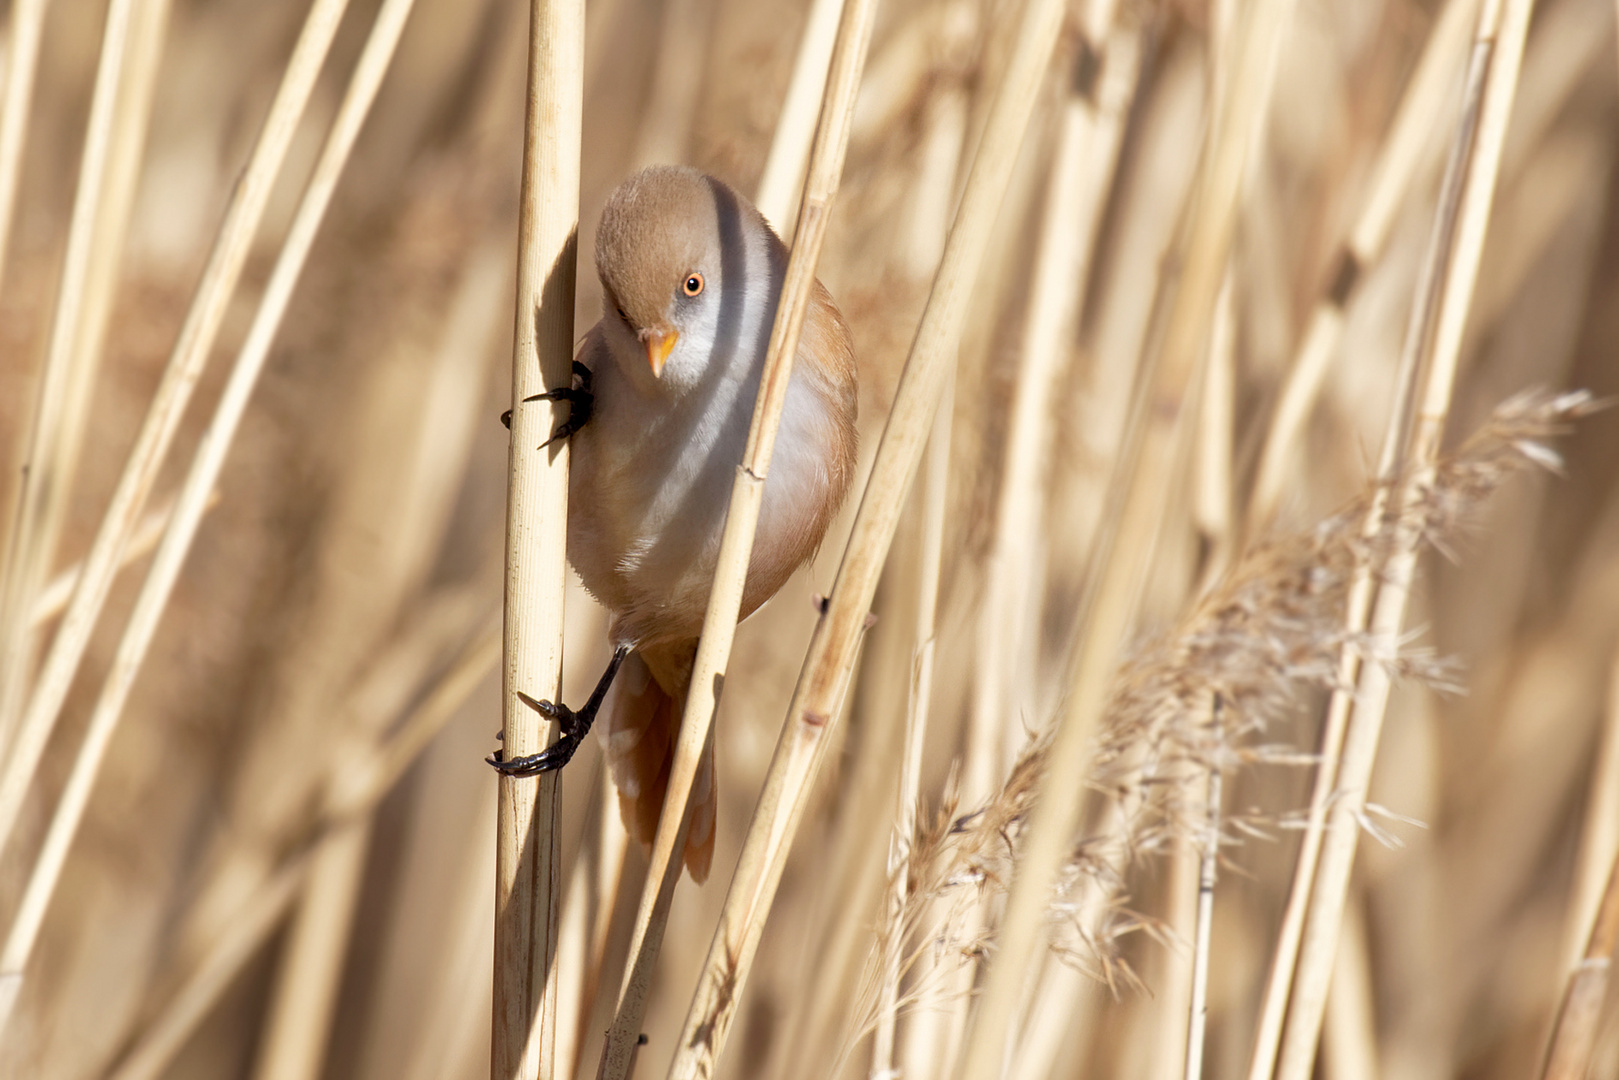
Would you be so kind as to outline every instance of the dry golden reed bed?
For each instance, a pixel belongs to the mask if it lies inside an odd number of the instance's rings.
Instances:
[[[1619,424],[1598,406],[1619,391],[1619,217],[1613,211],[1619,39],[1612,0],[1072,0],[1052,53],[985,248],[968,259],[954,372],[877,590],[870,629],[754,959],[718,989],[730,1023],[716,1075],[735,1078],[1187,1077],[1188,1012],[1202,1017],[1200,1076],[1264,1080],[1267,1038],[1284,1078],[1423,1080],[1619,1076],[1619,1012],[1602,966],[1619,936],[1619,890],[1603,891],[1619,850]],[[0,521],[0,1077],[466,1079],[489,1075],[497,781],[483,761],[497,729],[506,466],[528,6],[515,0],[319,1],[11,0],[0,111]],[[1010,81],[1023,0],[891,0],[880,4],[819,272],[849,317],[861,361],[862,482],[879,442],[974,156],[992,141],[996,89]],[[592,0],[585,29],[577,334],[597,316],[591,237],[606,194],[642,163],[687,161],[758,193],[808,15],[806,0]],[[677,886],[643,1021],[638,1076],[660,1075],[673,1058],[824,594],[831,592],[859,498],[854,495],[811,566],[738,631],[716,726],[721,814],[712,880]],[[562,776],[555,1076],[592,1076],[612,1014],[648,863],[624,837],[593,739]],[[1289,1013],[1262,1019],[1329,714],[1349,722],[1343,770],[1317,792],[1327,831]],[[581,697],[606,659],[602,615],[574,581],[566,597],[565,697]],[[109,505],[136,527],[105,604],[47,586],[97,552]],[[151,554],[194,460],[224,452],[184,562]],[[201,371],[165,457],[140,433],[172,355]],[[203,439],[242,354],[265,364],[232,439]],[[1560,1001],[1582,955],[1589,1039],[1547,1060]],[[350,84],[409,13],[369,117]],[[264,123],[309,54],[308,108],[286,104],[279,175]],[[319,162],[334,118],[364,119],[350,157]],[[760,203],[790,224],[799,189],[789,169]],[[325,65],[304,24],[311,10],[333,22]],[[337,183],[324,221],[304,193],[309,177]],[[176,586],[140,601],[149,572],[169,566]],[[1212,882],[1212,921],[1199,922],[1199,875]],[[1344,623],[1359,594],[1373,629]],[[1516,78],[1514,28],[1532,14]]]

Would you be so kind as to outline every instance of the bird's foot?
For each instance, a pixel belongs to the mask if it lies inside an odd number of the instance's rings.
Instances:
[[[551,437],[538,448],[543,449],[552,443],[568,437],[589,422],[593,409],[592,375],[589,368],[579,361],[573,361],[572,379],[570,387],[551,390],[522,399],[523,403],[538,401],[567,401],[570,406],[569,418],[554,429]],[[508,410],[501,415],[501,422],[509,429],[511,425],[512,410]]]
[[[618,645],[606,670],[584,705],[577,712],[561,704],[536,699],[519,691],[517,696],[522,703],[557,723],[561,730],[560,739],[539,753],[506,759],[502,749],[497,749],[486,761],[503,774],[518,776],[528,776],[562,768],[570,761],[590,729],[620,666],[631,650],[630,645]]]
[[[486,761],[498,771],[510,776],[529,776],[560,769],[571,760],[589,730],[595,714],[584,710],[576,712],[564,705],[536,699],[520,691],[517,696],[526,705],[542,715],[558,723],[561,728],[561,736],[555,743],[539,753],[506,759],[502,749],[497,749]],[[497,739],[503,739],[503,734],[497,734]]]

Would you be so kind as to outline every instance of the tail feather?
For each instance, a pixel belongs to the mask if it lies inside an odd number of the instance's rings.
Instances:
[[[695,645],[665,649],[636,650],[627,657],[601,709],[596,726],[618,791],[621,814],[628,832],[649,849],[654,837],[666,793]],[[706,746],[693,783],[691,824],[682,859],[695,882],[705,881],[711,865],[715,836],[716,806],[712,738]]]

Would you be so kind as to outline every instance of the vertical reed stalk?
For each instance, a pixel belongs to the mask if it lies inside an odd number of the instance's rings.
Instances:
[[[1588,1075],[1610,980],[1614,953],[1619,944],[1619,860],[1615,860],[1581,960],[1569,975],[1541,1074],[1542,1080],[1584,1080]]]
[[[83,570],[33,688],[0,777],[0,850],[9,842],[29,786],[111,586],[111,582],[221,326],[278,173],[348,0],[314,0],[246,169],[236,187],[185,320],[144,421],[83,566]]]
[[[46,910],[113,735],[215,485],[228,450],[337,183],[387,68],[414,0],[387,0],[381,10],[311,178],[235,367],[177,499],[174,515],[160,544],[91,717],[89,728],[39,855],[0,959],[0,1030],[8,1020]]]
[[[517,698],[519,691],[554,701],[560,692],[569,457],[565,441],[537,454],[551,428],[550,411],[523,403],[530,395],[571,384],[583,102],[584,5],[582,0],[531,0],[512,375],[512,410],[506,527],[503,747],[512,758],[540,752],[553,729]],[[560,773],[528,777],[500,776],[497,827],[494,1001],[490,1066],[492,1080],[533,1080],[555,1076],[556,938],[561,889],[559,853]]]
[[[174,508],[174,501],[168,498],[143,516],[137,525],[120,559],[119,571],[124,570],[153,551],[170,522]],[[37,594],[31,617],[36,629],[58,616],[66,606],[82,570],[81,564],[75,562],[60,572]],[[205,511],[218,505],[220,494],[216,489],[208,498]]]
[[[311,856],[301,896],[283,952],[254,1073],[255,1080],[317,1080],[321,1076],[335,1008],[372,833],[372,822],[368,817],[342,821],[321,840]]]
[[[1007,724],[1028,721],[1034,669],[1027,659],[1036,646],[1029,636],[1039,623],[1034,567],[1041,556],[1042,500],[1048,468],[1055,388],[1069,361],[1081,302],[1087,291],[1099,216],[1108,194],[1118,143],[1108,144],[1100,126],[1098,45],[1109,33],[1115,3],[1103,3],[1094,16],[1075,58],[1075,80],[1061,107],[1060,127],[1051,165],[1034,272],[1024,319],[1018,375],[1007,425],[1005,464],[998,491],[994,531],[977,627],[977,652],[972,721],[973,731],[988,733],[983,750],[998,748]],[[979,791],[971,784],[963,795],[975,805],[1001,777],[987,774]],[[982,763],[968,762],[968,770],[997,763],[999,754],[979,752]]]
[[[1388,508],[1388,486],[1399,479],[1408,451],[1410,409],[1442,287],[1443,268],[1451,250],[1467,164],[1477,134],[1478,104],[1486,82],[1488,52],[1474,49],[1467,69],[1463,108],[1453,140],[1426,253],[1415,292],[1393,390],[1394,398],[1378,465],[1380,487],[1362,525],[1363,536],[1374,537],[1383,529]],[[1298,957],[1321,852],[1330,802],[1334,799],[1352,697],[1343,689],[1332,694],[1320,737],[1317,769],[1309,809],[1261,1008],[1248,1080],[1270,1080],[1276,1071],[1276,1057],[1293,988]],[[1375,593],[1371,566],[1360,568],[1347,597],[1343,626],[1349,639],[1366,631]],[[1362,663],[1356,651],[1345,649],[1339,665],[1338,682],[1342,688],[1354,685]]]
[[[137,182],[168,13],[168,0],[114,0],[107,7],[100,57],[64,260],[27,445],[22,448],[0,575],[0,749],[8,746],[27,695],[37,645],[29,615],[53,562],[76,476]]]
[[[958,348],[972,288],[1055,44],[1063,13],[1061,0],[1030,0],[1021,16],[1012,63],[1007,65],[900,383],[826,612],[817,626],[737,869],[680,1038],[670,1076],[681,1080],[711,1073],[724,1045],[786,858],[838,714],[903,498],[918,464],[950,364]]]
[[[1603,873],[1619,855],[1619,652],[1611,660],[1603,720],[1591,772],[1590,789],[1581,826],[1580,841],[1565,927],[1565,963],[1574,964],[1582,957],[1590,927],[1600,906],[1604,885]]]
[[[1432,473],[1449,409],[1467,316],[1470,309],[1500,165],[1506,129],[1517,86],[1533,0],[1490,0],[1481,13],[1475,55],[1484,69],[1477,97],[1469,99],[1468,113],[1477,107],[1477,126],[1456,211],[1455,241],[1446,253],[1431,347],[1410,438],[1409,463],[1398,472],[1409,476],[1397,494],[1396,520],[1402,519]],[[1361,664],[1318,867],[1303,931],[1296,982],[1276,1073],[1283,1080],[1300,1080],[1308,1074],[1319,1035],[1367,788],[1393,677],[1385,664]],[[1395,643],[1400,638],[1416,557],[1416,537],[1401,537],[1401,544],[1384,565],[1370,624],[1374,641]],[[1403,427],[1403,410],[1396,410],[1391,423]]]
[[[1222,774],[1217,762],[1211,761],[1207,766],[1206,793],[1206,825],[1201,856],[1191,978],[1191,990],[1188,1015],[1184,1080],[1202,1080],[1208,1006],[1207,999],[1213,903],[1219,857]]]
[[[253,890],[243,894],[243,904],[220,923],[220,933],[202,952],[202,959],[180,980],[179,987],[139,1036],[108,1080],[154,1080],[163,1075],[179,1050],[297,900],[311,866],[310,854],[296,856]],[[375,807],[499,662],[502,642],[499,633],[489,627],[464,648],[454,663],[421,697],[421,702],[399,725],[396,734],[356,758],[339,758],[332,768],[325,816],[327,828],[337,829],[372,812]]]
[[[742,594],[781,413],[796,355],[799,335],[815,283],[815,271],[842,173],[855,100],[875,18],[876,0],[857,0],[845,5],[828,76],[826,95],[815,137],[793,247],[779,301],[744,456],[737,469],[710,596],[634,931],[619,1003],[603,1049],[599,1075],[606,1080],[622,1080],[630,1070],[680,864],[679,858],[689,827],[691,788],[702,752],[709,739],[742,602]]]
[[[0,106],[0,284],[4,279],[4,271],[13,221],[41,41],[48,0],[17,0],[12,6],[6,37],[4,98]]]
[[[795,243],[792,229],[796,222],[798,206],[815,127],[819,117],[843,4],[842,0],[811,0],[792,74],[758,188],[756,206],[788,245]]]
[[[980,1077],[999,1071],[1045,917],[1050,891],[1078,823],[1094,738],[1121,642],[1129,636],[1179,454],[1180,431],[1231,243],[1247,155],[1268,106],[1281,32],[1290,21],[1293,0],[1266,0],[1249,9],[1237,34],[1231,84],[1224,94],[1204,160],[1183,275],[1169,317],[1162,353],[1142,401],[1149,404],[1137,451],[1121,456],[1109,502],[1121,508],[1111,527],[1104,526],[1091,562],[1095,569],[1083,612],[1069,704],[1060,722],[1024,840],[988,982],[970,1033],[960,1077]]]
[[[1381,257],[1398,212],[1442,145],[1433,136],[1463,57],[1481,0],[1449,0],[1431,31],[1372,167],[1366,199],[1338,257],[1324,295],[1317,301],[1289,370],[1268,428],[1253,491],[1248,503],[1244,532],[1256,535],[1273,516],[1295,453],[1295,445],[1315,403],[1341,339],[1348,305],[1368,269]]]
[[[115,1066],[108,1071],[108,1080],[159,1080],[216,1003],[234,983],[242,968],[252,959],[298,897],[308,865],[307,859],[300,859],[282,868],[256,891],[209,950],[200,964],[186,976],[178,991]]]
[[[914,638],[916,645],[911,668],[895,819],[887,867],[889,886],[884,908],[887,924],[904,934],[900,917],[908,898],[912,838],[916,835],[916,819],[920,796],[920,775],[932,696],[938,591],[948,493],[951,421],[955,395],[947,390],[941,400],[926,450],[921,497],[921,540]],[[874,1036],[870,1075],[874,1078],[897,1076],[894,1056],[900,980],[908,945],[903,939],[894,943],[881,977],[876,1028]]]

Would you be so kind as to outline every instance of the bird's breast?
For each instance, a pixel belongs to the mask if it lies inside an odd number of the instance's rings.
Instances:
[[[694,393],[673,405],[636,394],[611,361],[596,365],[596,405],[591,422],[574,436],[570,492],[569,554],[586,587],[617,615],[619,640],[651,640],[694,636],[700,631],[735,473],[745,447],[758,378],[717,385],[705,397]],[[790,384],[764,494],[744,602],[745,615],[769,597],[814,550],[842,492],[829,490],[844,450],[838,444],[841,432],[828,401],[797,373]]]

